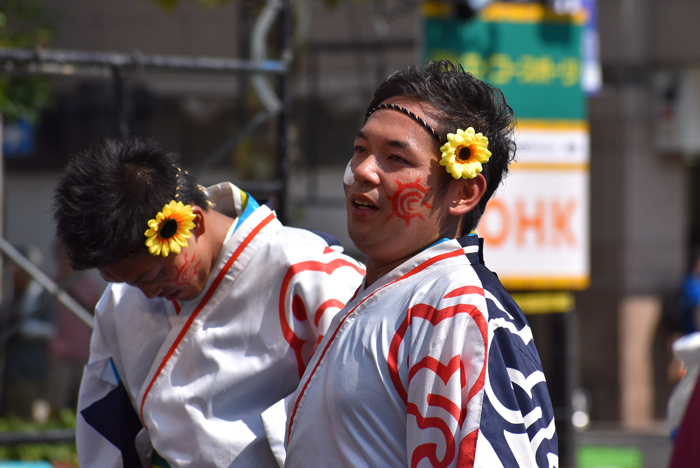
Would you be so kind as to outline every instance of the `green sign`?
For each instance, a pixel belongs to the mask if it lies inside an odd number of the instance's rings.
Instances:
[[[642,453],[639,449],[630,447],[596,446],[578,446],[576,453],[576,458],[577,466],[581,468],[643,468],[644,464],[644,458]]]
[[[426,60],[447,59],[461,63],[465,69],[481,79],[497,86],[504,92],[509,103],[519,118],[582,120],[586,118],[585,95],[581,87],[581,39],[583,28],[581,22],[569,17],[554,17],[550,14],[546,14],[543,5],[495,3],[474,19],[468,21],[452,17],[428,17],[425,21],[425,56]]]

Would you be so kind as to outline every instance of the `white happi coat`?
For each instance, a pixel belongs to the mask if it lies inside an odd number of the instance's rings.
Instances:
[[[553,412],[541,365],[529,328],[523,314],[492,272],[482,264],[479,238],[473,235],[439,243],[421,252],[357,294],[336,317],[308,367],[288,407],[286,468],[326,467],[416,467],[549,468],[558,466],[557,445]]]
[[[77,442],[81,468],[103,468],[139,465],[155,449],[154,461],[163,458],[173,467],[274,467],[285,458],[283,452],[274,457],[275,441],[266,438],[266,429],[274,440],[274,425],[278,423],[280,447],[284,429],[284,410],[280,421],[273,418],[264,425],[261,415],[265,410],[294,391],[317,344],[332,319],[359,286],[365,270],[362,265],[340,253],[342,248],[329,246],[321,236],[305,230],[283,227],[270,209],[256,202],[227,182],[208,189],[208,194],[216,209],[238,219],[232,227],[201,295],[194,300],[173,302],[160,298],[148,299],[139,289],[123,284],[110,284],[97,306],[90,359],[84,373],[78,407]]]

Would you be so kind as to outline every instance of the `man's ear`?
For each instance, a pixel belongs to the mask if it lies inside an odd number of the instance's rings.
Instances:
[[[200,207],[196,205],[192,205],[193,213],[197,217],[193,220],[195,227],[191,231],[195,237],[201,236],[206,230],[206,224],[205,220],[204,211]]]
[[[458,179],[450,182],[451,186],[448,192],[448,196],[451,196],[452,203],[449,206],[448,210],[449,214],[456,216],[461,216],[475,208],[486,192],[487,183],[482,174],[478,174],[474,179]]]

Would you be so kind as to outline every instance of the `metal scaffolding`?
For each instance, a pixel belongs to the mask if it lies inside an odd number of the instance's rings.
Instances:
[[[254,88],[264,107],[245,125],[220,145],[195,168],[190,172],[199,173],[215,164],[233,148],[244,137],[268,121],[277,118],[277,146],[274,181],[243,181],[239,185],[242,189],[275,196],[277,200],[277,213],[280,220],[285,223],[287,216],[288,152],[287,134],[290,120],[291,92],[290,66],[292,57],[290,0],[268,0],[256,20],[252,30],[250,60],[233,58],[160,55],[146,55],[138,53],[93,52],[44,49],[0,49],[0,75],[30,74],[72,76],[111,76],[115,90],[117,117],[114,126],[118,132],[128,130],[125,102],[126,71],[131,69],[188,72],[201,72],[224,75],[235,75],[246,74],[251,76]],[[0,236],[0,250],[35,279],[47,290],[88,325],[92,327],[92,316],[4,239]],[[272,60],[266,58],[267,36],[277,21],[277,42],[276,47],[279,58]],[[268,81],[267,77],[275,77],[279,80],[276,90]]]

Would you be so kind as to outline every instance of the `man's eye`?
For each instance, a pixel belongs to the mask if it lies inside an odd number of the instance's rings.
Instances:
[[[394,154],[393,154],[389,156],[389,158],[390,160],[398,162],[405,162],[407,161],[403,158]]]
[[[365,148],[361,146],[355,146],[354,149],[354,153],[357,154],[363,153],[365,150]]]
[[[153,275],[147,280],[149,283],[154,282],[160,279],[163,273],[163,269],[160,269],[157,274],[156,273],[154,277]]]

